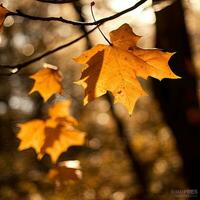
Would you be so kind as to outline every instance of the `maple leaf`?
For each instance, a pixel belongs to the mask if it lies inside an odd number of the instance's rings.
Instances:
[[[53,162],[56,162],[60,154],[65,151],[71,146],[82,145],[84,142],[85,133],[81,132],[75,127],[78,123],[76,119],[69,115],[67,115],[69,108],[64,106],[70,105],[69,101],[65,101],[57,103],[53,105],[54,106],[49,108],[49,112],[52,116],[52,110],[59,107],[57,115],[59,117],[51,116],[45,120],[37,120],[39,119],[29,121],[21,124],[19,124],[20,130],[17,137],[21,140],[18,149],[22,150],[30,148],[34,148],[40,160],[44,155],[46,153],[50,155]],[[66,109],[66,115],[63,115],[63,110]]]
[[[68,161],[64,161],[60,162],[53,168],[48,172],[48,178],[54,182],[57,186],[63,186],[68,184],[70,180],[71,181],[76,181],[82,178],[82,173],[80,167],[80,162],[77,160],[70,160]]]
[[[34,74],[29,77],[35,80],[33,87],[29,93],[30,94],[36,91],[38,91],[41,95],[43,97],[44,101],[47,101],[53,94],[62,92],[62,89],[61,82],[63,78],[61,73],[58,68],[58,67],[52,65],[46,64],[45,63],[44,67]]]
[[[2,3],[0,6],[0,31],[2,27],[5,19],[7,15],[9,12],[5,7],[3,7]]]
[[[33,148],[35,149],[36,153],[40,153],[41,147],[42,146],[44,142],[44,138],[45,122],[42,120],[32,120],[22,124],[19,124],[20,131],[18,135],[18,137],[21,141],[19,146],[18,149],[21,150],[27,149],[32,147]]]
[[[58,121],[51,121],[51,119],[49,120],[47,120],[46,123],[44,135],[45,135],[45,140],[41,148],[40,154],[38,154],[39,159],[42,158],[45,153],[48,153],[51,157],[53,162],[55,162],[61,153],[67,150],[70,146],[81,145],[83,144],[84,140],[84,134],[70,124],[66,123],[61,123]]]
[[[140,37],[136,35],[128,24],[124,24],[116,30],[110,32],[110,36],[112,45],[107,45],[99,44],[91,49],[83,53],[78,57],[73,59],[77,62],[84,65],[81,78],[76,83],[83,86],[85,91],[84,105],[98,97],[104,95],[108,90],[114,95],[114,103],[122,103],[127,109],[130,115],[132,113],[135,103],[140,96],[146,95],[139,82],[137,77],[141,77],[145,79],[150,76],[161,80],[164,78],[180,78],[174,74],[169,67],[168,62],[173,53],[163,52],[157,49],[143,49],[136,46],[136,44]]]

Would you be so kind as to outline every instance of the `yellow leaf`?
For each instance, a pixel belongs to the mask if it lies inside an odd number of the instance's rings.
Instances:
[[[41,149],[41,147],[43,144],[45,139],[44,135],[45,127],[45,122],[42,120],[32,120],[27,122],[20,124],[19,123],[20,131],[17,137],[21,140],[20,144],[18,148],[20,150],[22,150],[26,149],[31,148],[31,147],[35,149],[36,153],[40,153]]]
[[[44,101],[47,101],[53,94],[62,92],[62,89],[61,82],[63,78],[61,73],[58,69],[57,67],[50,65],[46,64],[45,67],[45,68],[40,69],[40,70],[31,76],[30,77],[35,80],[32,90],[28,93],[30,94],[36,91],[38,91],[41,95],[43,97]]]
[[[46,153],[50,155],[52,159],[53,162],[56,162],[57,159],[62,152],[66,151],[69,147],[73,146],[82,145],[84,142],[84,136],[85,136],[83,132],[81,132],[70,124],[65,123],[61,123],[57,120],[55,124],[55,120],[50,119],[46,121],[45,132],[44,131],[45,136],[45,140],[41,148],[40,154],[38,155],[40,159]]]
[[[81,78],[81,79],[75,83],[84,86],[85,92],[84,105],[109,91],[113,93],[114,99],[114,103],[122,103],[127,109],[130,115],[132,113],[135,103],[140,96],[146,95],[139,82],[137,77],[141,77],[145,79],[150,76],[160,80],[164,78],[180,78],[174,74],[169,67],[168,62],[173,53],[163,52],[157,49],[142,49],[136,46],[136,44],[140,37],[133,33],[132,29],[128,24],[124,24],[116,30],[112,31],[110,34],[112,45],[104,45],[100,44],[85,52],[74,60],[77,62],[84,65]]]
[[[77,125],[78,123],[72,116],[68,115],[55,117],[50,116],[47,120],[33,120],[23,123],[19,125],[20,129],[19,134],[18,132],[18,137],[21,141],[19,146],[19,150],[22,150],[30,148],[34,148],[37,154],[39,159],[41,159],[45,153],[49,154],[51,157],[53,162],[56,162],[60,154],[65,151],[71,146],[78,145],[82,145],[84,142],[85,133],[78,130],[74,125]],[[54,108],[50,108],[51,111],[56,107],[60,107],[59,109],[62,110],[61,105],[67,109],[67,114],[69,108],[64,106],[71,104],[67,101],[63,101],[62,104],[60,101],[53,106]]]
[[[5,8],[4,9],[3,5],[0,5],[0,31],[2,27],[7,14],[10,12]]]

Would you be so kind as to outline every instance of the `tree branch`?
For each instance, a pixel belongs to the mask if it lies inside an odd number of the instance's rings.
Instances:
[[[58,4],[71,3],[76,1],[78,0],[36,0],[40,2],[47,3]]]
[[[37,57],[23,63],[18,64],[14,65],[0,65],[0,71],[2,68],[6,69],[4,68],[10,69],[10,73],[8,72],[9,73],[5,73],[5,75],[9,75],[10,74],[10,75],[16,73],[21,69],[41,59],[54,53],[75,43],[84,38],[89,34],[93,32],[98,26],[95,27],[89,31],[83,34],[77,38],[67,43],[57,47],[44,53]],[[12,71],[13,69],[17,69],[13,72]]]
[[[18,16],[26,18],[31,20],[44,21],[55,21],[64,23],[74,25],[86,25],[84,26],[98,25],[108,21],[112,20],[121,16],[135,9],[147,1],[148,0],[141,0],[134,5],[120,12],[115,14],[108,17],[103,18],[94,22],[85,22],[69,20],[65,19],[61,17],[43,17],[33,16],[26,14],[21,11],[17,10],[16,12],[10,12],[6,15],[9,16]]]
[[[114,19],[121,16],[122,15],[135,9],[148,0],[141,0],[134,5],[129,8],[122,11],[109,17],[103,18],[94,22],[86,22],[72,21],[61,18],[63,17],[58,18],[54,17],[47,17],[49,18],[42,17],[30,16],[23,13],[21,11],[13,12],[8,13],[7,16],[19,16],[34,20],[49,21],[58,21],[69,24],[76,25],[97,25],[96,27],[85,33],[79,37],[74,40],[71,41],[58,47],[44,53],[37,57],[25,62],[14,65],[0,65],[0,71],[3,71],[2,68],[5,70],[5,69],[9,70],[8,72],[4,73],[0,73],[2,75],[11,75],[16,73],[23,68],[39,60],[56,52],[73,44],[85,37],[92,32],[101,25],[106,22]]]

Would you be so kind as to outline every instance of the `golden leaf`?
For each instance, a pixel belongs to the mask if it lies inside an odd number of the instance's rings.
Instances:
[[[62,152],[66,151],[69,147],[77,145],[82,145],[84,141],[84,133],[79,131],[79,130],[72,126],[71,123],[60,123],[60,121],[59,120],[55,121],[55,119],[50,119],[46,121],[45,132],[44,131],[45,136],[45,139],[43,144],[41,148],[40,154],[38,154],[39,158],[44,157],[42,156],[46,153],[51,156],[53,162],[56,162],[57,159]]]
[[[2,6],[4,5],[0,5],[0,31],[2,27],[7,14],[10,12],[4,7]]]
[[[38,91],[41,95],[43,97],[44,101],[47,101],[53,94],[62,92],[62,89],[61,82],[63,78],[61,73],[57,67],[47,64],[43,66],[46,67],[41,69],[40,70],[31,76],[30,77],[35,80],[32,90],[28,93],[30,94],[36,91]]]
[[[112,45],[104,45],[100,44],[85,52],[74,60],[80,64],[84,64],[81,79],[75,83],[84,86],[85,92],[84,105],[109,91],[113,93],[114,99],[114,103],[122,103],[127,109],[130,115],[132,113],[135,103],[140,96],[146,95],[139,82],[137,77],[141,77],[145,79],[150,76],[161,80],[164,78],[180,78],[174,74],[169,67],[168,62],[173,53],[163,52],[157,49],[143,49],[136,46],[136,44],[140,37],[133,33],[132,29],[128,24],[124,24],[116,30],[112,31],[110,34]]]
[[[36,153],[40,153],[41,149],[42,144],[43,145],[45,138],[44,134],[45,128],[45,121],[41,120],[32,120],[25,123],[19,124],[20,131],[17,137],[21,140],[20,144],[18,148],[19,150],[23,150],[26,149],[31,148],[31,147],[35,149]]]
[[[49,154],[51,157],[53,162],[56,162],[60,154],[68,149],[69,147],[77,145],[83,145],[84,141],[85,134],[77,129],[74,125],[77,125],[78,123],[72,116],[68,115],[64,116],[54,117],[50,116],[47,120],[32,120],[25,123],[19,124],[20,132],[18,133],[18,137],[21,141],[19,146],[19,150],[22,150],[30,148],[34,148],[37,154],[39,159],[41,159],[45,153]],[[65,105],[70,105],[69,101],[65,101],[56,103],[53,107],[48,110],[52,111],[56,107],[60,107],[59,109],[62,110],[60,106],[63,106],[63,109],[70,109]],[[69,113],[69,111],[66,112]]]

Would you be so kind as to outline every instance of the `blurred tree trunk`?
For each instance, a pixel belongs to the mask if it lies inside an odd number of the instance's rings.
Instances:
[[[156,47],[164,49],[171,52],[177,52],[170,61],[170,66],[176,74],[182,77],[182,79],[176,80],[164,80],[161,82],[153,80],[153,85],[155,96],[160,104],[163,115],[165,119],[172,131],[176,140],[178,149],[183,161],[183,170],[186,178],[191,189],[200,189],[200,116],[197,92],[197,79],[194,66],[192,60],[192,56],[191,49],[184,18],[184,12],[181,0],[176,0],[172,5],[156,13]]]

